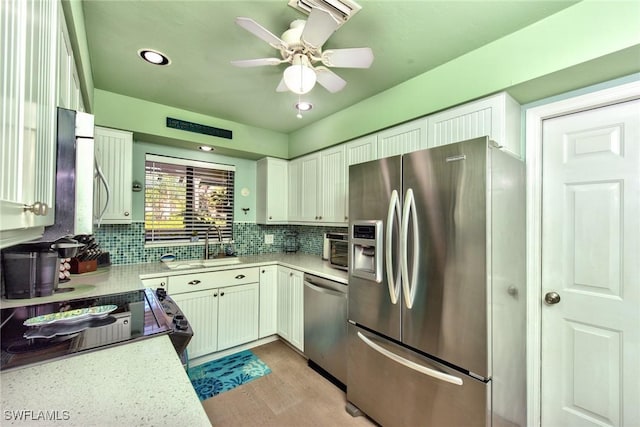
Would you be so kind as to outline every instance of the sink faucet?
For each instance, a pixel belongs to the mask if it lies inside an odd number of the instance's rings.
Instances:
[[[205,260],[209,259],[209,233],[212,229],[216,229],[218,236],[218,244],[222,245],[222,239],[220,229],[219,227],[215,225],[210,225],[212,226],[208,227],[205,233],[205,241],[204,254],[204,258]]]

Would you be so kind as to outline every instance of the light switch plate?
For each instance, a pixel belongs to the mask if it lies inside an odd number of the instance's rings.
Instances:
[[[265,239],[265,244],[273,244],[274,242],[274,235],[272,234],[266,234],[264,235]]]

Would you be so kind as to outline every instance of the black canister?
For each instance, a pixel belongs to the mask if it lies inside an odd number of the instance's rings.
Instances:
[[[3,275],[3,280],[6,299],[23,299],[46,296],[52,295],[58,283],[59,277],[59,262],[58,253],[53,251],[4,251],[2,255]]]

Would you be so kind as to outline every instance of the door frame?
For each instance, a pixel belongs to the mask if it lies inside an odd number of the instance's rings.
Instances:
[[[525,116],[526,176],[526,239],[527,243],[526,266],[527,288],[527,351],[527,426],[541,426],[541,350],[542,346],[541,331],[542,309],[541,272],[542,238],[542,122],[546,119],[640,98],[640,80],[629,83],[528,109]]]

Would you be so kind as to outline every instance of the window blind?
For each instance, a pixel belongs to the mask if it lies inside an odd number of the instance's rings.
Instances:
[[[145,162],[145,242],[151,243],[191,241],[195,236],[202,240],[207,230],[213,226],[219,227],[222,239],[233,239],[234,185],[235,166],[226,165],[146,154]],[[217,240],[218,234],[213,227],[210,232],[210,239]]]

